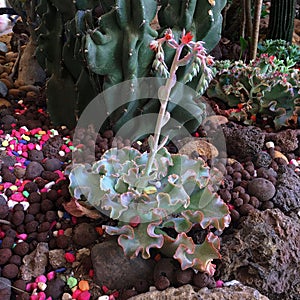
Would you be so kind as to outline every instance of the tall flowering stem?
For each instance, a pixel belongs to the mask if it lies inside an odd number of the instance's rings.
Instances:
[[[186,35],[184,30],[179,44],[175,39],[171,29],[167,29],[163,37],[150,43],[150,48],[154,51],[156,51],[156,56],[153,65],[154,70],[160,73],[160,75],[167,78],[166,84],[159,89],[158,97],[161,105],[154,133],[154,137],[149,137],[150,145],[150,154],[145,169],[145,175],[147,176],[151,173],[153,164],[158,151],[164,146],[167,141],[167,137],[159,144],[160,135],[163,127],[168,121],[170,117],[167,107],[171,92],[177,80],[176,73],[179,67],[190,64],[184,77],[185,83],[191,81],[201,70],[202,72],[197,88],[197,92],[203,92],[207,87],[213,76],[212,73],[212,69],[207,66],[213,65],[213,58],[207,54],[202,42],[192,42],[193,36],[189,31]],[[163,44],[167,44],[171,48],[175,49],[175,54],[169,71],[165,62],[164,61],[164,55]],[[181,58],[182,50],[186,47],[188,51],[185,56]]]

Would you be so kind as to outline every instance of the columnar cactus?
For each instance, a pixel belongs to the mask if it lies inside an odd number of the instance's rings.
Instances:
[[[169,1],[162,1],[158,16],[161,29],[157,31],[150,26],[150,22],[155,18],[158,6],[156,0],[114,0],[100,1],[94,0],[76,1],[40,0],[37,9],[41,22],[37,31],[38,37],[38,43],[37,56],[42,66],[47,69],[50,79],[47,86],[48,107],[51,116],[55,124],[66,124],[73,127],[77,118],[89,102],[99,93],[105,89],[126,80],[134,80],[141,77],[152,76],[151,70],[154,54],[149,47],[150,40],[158,36],[162,36],[166,28],[173,28],[174,34],[177,38],[184,28],[192,34],[195,40],[204,40],[206,49],[211,50],[216,44],[220,37],[222,21],[221,11],[227,0],[213,1],[209,0]],[[148,113],[158,111],[158,102],[145,99],[137,103],[132,102],[126,107],[121,107],[115,114],[112,122],[116,131],[128,120],[133,118],[138,112]],[[192,116],[182,118],[183,114],[174,111],[178,108],[169,106],[170,111],[179,116],[178,122],[184,125],[189,122],[188,130],[193,130],[200,122],[191,121]],[[110,114],[109,107],[118,107],[118,103],[109,103],[117,101],[117,97],[110,97],[107,101],[107,109]],[[178,81],[186,82],[182,75],[189,66],[179,68]],[[174,51],[166,51],[166,63],[171,63]],[[201,75],[188,84],[195,89]],[[201,115],[201,108],[196,115]],[[134,98],[134,92],[129,97]]]
[[[75,31],[70,28],[70,23],[74,18],[78,7],[85,9],[93,8],[97,1],[78,1],[79,3],[70,0],[66,1],[45,0],[41,0],[37,8],[37,12],[42,21],[37,31],[38,37],[38,45],[36,54],[40,64],[45,68],[47,73],[50,78],[47,83],[47,90],[48,110],[52,119],[55,124],[61,124],[73,127],[76,122],[76,116],[78,111],[82,111],[86,104],[97,94],[97,90],[92,79],[88,75],[87,71],[82,62],[83,57],[78,48],[76,49],[77,40]]]
[[[296,9],[296,0],[284,0],[286,1],[278,0],[271,0],[270,21],[268,27],[268,33],[267,37],[274,40],[281,39],[291,43],[292,41],[294,26],[294,21]]]

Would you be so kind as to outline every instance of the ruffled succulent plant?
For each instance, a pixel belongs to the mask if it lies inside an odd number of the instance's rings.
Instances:
[[[113,235],[119,235],[118,241],[127,256],[134,257],[141,253],[143,258],[150,258],[150,248],[159,248],[164,253],[172,256],[180,261],[182,269],[193,268],[213,274],[212,259],[220,258],[219,249],[219,239],[213,233],[209,233],[204,243],[197,246],[187,234],[198,223],[203,229],[212,227],[222,231],[229,223],[230,219],[227,207],[216,193],[211,192],[212,177],[210,170],[201,159],[195,160],[189,159],[187,155],[171,154],[164,148],[160,149],[155,159],[151,173],[147,175],[144,173],[149,156],[148,152],[142,153],[130,147],[121,149],[113,148],[105,152],[101,160],[96,162],[89,168],[85,165],[78,165],[73,168],[69,176],[70,180],[70,189],[75,199],[85,195],[90,203],[112,219],[118,220],[118,227],[104,226],[107,233]],[[176,239],[169,236],[164,228],[173,228],[177,235]]]
[[[243,122],[246,124],[255,124],[258,117],[272,120],[276,129],[297,123],[300,112],[299,75],[299,70],[287,66],[283,60],[278,59],[274,56],[270,56],[264,54],[247,65],[241,61],[235,62],[224,61],[215,64],[217,72],[207,91],[208,96],[217,98],[223,101],[233,108],[229,110],[230,112],[229,118]]]
[[[169,121],[170,115],[167,110],[167,106],[171,91],[176,83],[176,72],[179,66],[193,64],[195,57],[201,59],[198,63],[208,77],[200,79],[199,92],[211,79],[211,71],[207,65],[207,61],[212,62],[212,58],[207,56],[202,44],[191,41],[193,37],[190,33],[183,33],[180,44],[175,40],[171,31],[167,30],[165,36],[156,41],[151,43],[151,47],[157,54],[154,66],[168,77],[166,84],[160,88],[158,94],[161,105],[156,125],[154,136],[150,136],[148,140],[150,151],[142,153],[132,147],[125,147],[121,149],[113,148],[106,151],[99,160],[92,165],[85,165],[81,164],[74,166],[69,175],[71,194],[78,199],[85,195],[86,200],[104,214],[117,221],[117,226],[103,226],[107,233],[111,235],[119,235],[118,241],[127,256],[134,257],[140,254],[145,259],[150,257],[152,248],[156,248],[166,255],[173,257],[180,262],[182,269],[192,268],[212,274],[214,273],[213,259],[220,259],[220,244],[218,236],[214,234],[213,230],[221,231],[229,225],[230,219],[228,207],[217,194],[213,192],[213,186],[221,179],[217,171],[208,167],[202,159],[192,160],[187,155],[175,154],[170,154],[164,146],[168,140],[167,136],[160,142],[161,129]],[[193,240],[188,234],[194,226],[199,226],[208,231],[205,241],[201,244],[195,244]],[[176,50],[171,68],[167,71],[167,67],[163,62],[163,51],[161,45],[165,43]],[[196,77],[197,72],[193,68],[188,68],[192,75]],[[185,55],[181,57],[183,48],[187,50]]]

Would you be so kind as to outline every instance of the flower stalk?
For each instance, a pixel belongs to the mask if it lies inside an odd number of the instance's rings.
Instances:
[[[154,136],[149,138],[152,141],[149,143],[150,147],[149,159],[147,162],[144,173],[147,177],[152,171],[153,163],[158,152],[165,144],[167,141],[168,137],[165,137],[160,145],[159,143],[162,127],[168,122],[170,115],[167,109],[168,103],[172,89],[175,85],[177,80],[176,73],[180,66],[190,65],[184,77],[185,79],[185,83],[191,81],[193,77],[197,76],[200,70],[203,72],[197,87],[197,91],[202,91],[209,86],[208,85],[212,78],[212,70],[207,66],[213,64],[213,58],[207,54],[202,42],[192,42],[193,36],[189,31],[187,34],[183,31],[180,44],[175,40],[171,29],[167,29],[163,38],[151,42],[150,47],[153,50],[157,52],[156,57],[153,63],[153,66],[156,71],[159,71],[162,76],[168,77],[165,85],[159,89],[158,97],[161,105],[156,124],[154,134]],[[176,51],[169,72],[164,61],[164,51],[162,46],[165,43]],[[188,50],[188,53],[182,58],[180,57],[185,46]]]

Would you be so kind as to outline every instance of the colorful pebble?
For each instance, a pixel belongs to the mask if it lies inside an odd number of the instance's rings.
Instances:
[[[88,281],[84,280],[81,280],[78,285],[79,289],[82,291],[88,291],[90,289]]]
[[[78,282],[76,278],[72,277],[69,277],[67,280],[67,284],[69,287],[71,289],[76,286]]]

